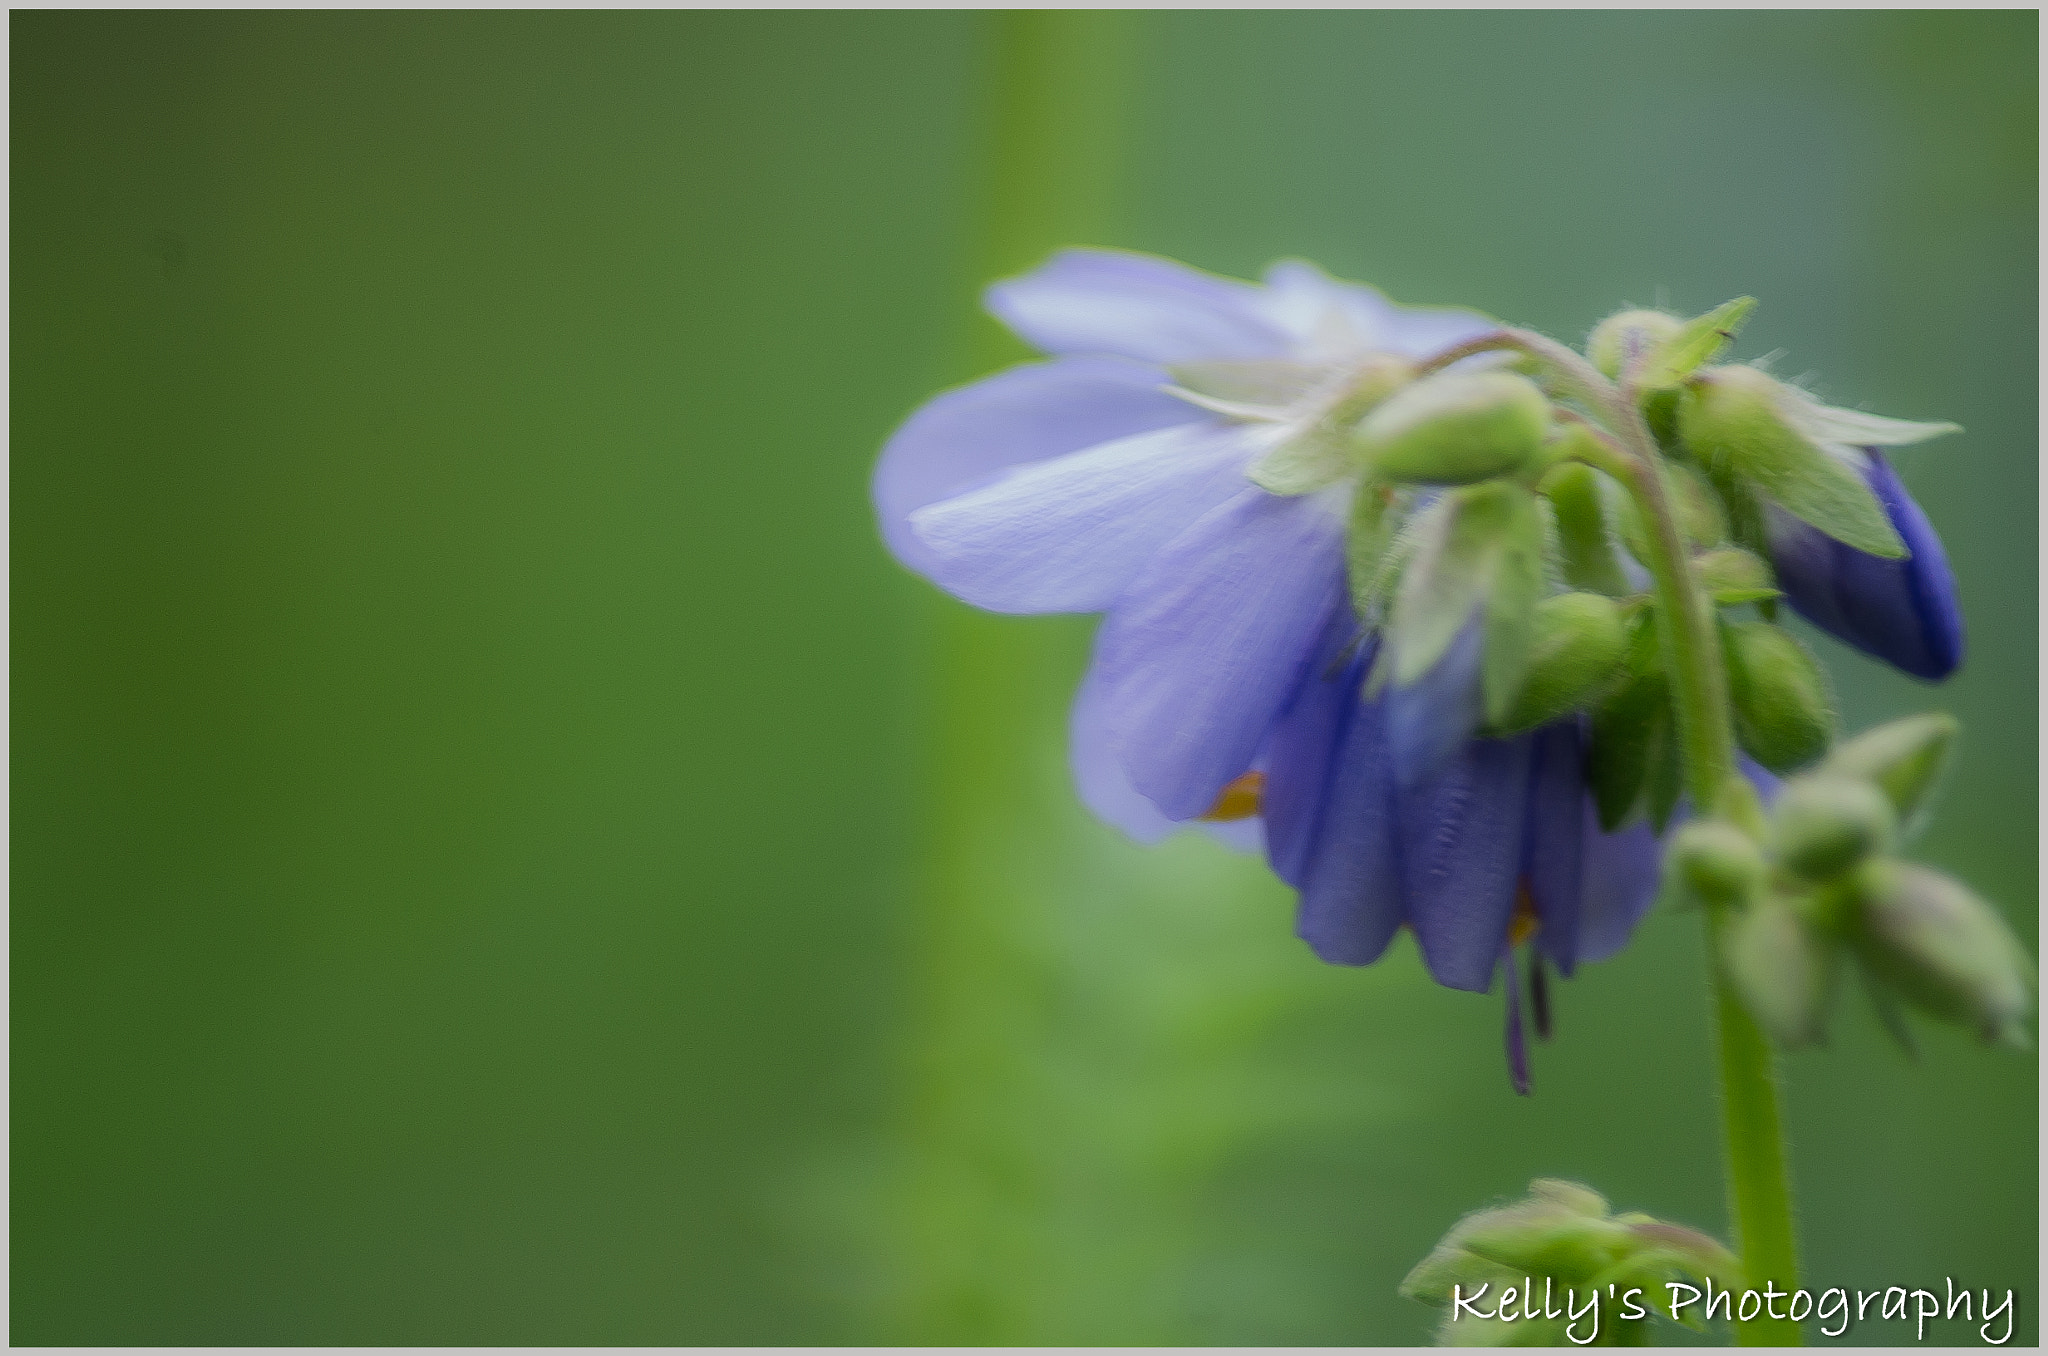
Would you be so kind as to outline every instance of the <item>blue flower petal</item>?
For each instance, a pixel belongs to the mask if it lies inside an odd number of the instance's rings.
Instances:
[[[1509,740],[1474,740],[1461,747],[1434,780],[1401,796],[1402,873],[1408,898],[1408,912],[1429,969],[1440,984],[1484,993],[1506,939],[1517,891],[1530,778],[1531,739],[1525,736]]]
[[[1523,873],[1540,925],[1535,941],[1564,977],[1572,974],[1578,958],[1579,922],[1582,889],[1583,823],[1588,796],[1583,777],[1583,743],[1577,718],[1547,725],[1532,736],[1531,788],[1525,831]]]
[[[1324,496],[1280,498],[1249,488],[1205,515],[1160,551],[1110,612],[1098,635],[1094,654],[1113,748],[1130,784],[1170,819],[1191,819],[1208,811],[1226,784],[1247,770],[1312,664],[1316,642],[1343,596],[1343,505]]]
[[[1277,876],[1300,890],[1328,788],[1330,770],[1352,709],[1359,701],[1359,688],[1372,651],[1347,661],[1344,653],[1354,640],[1358,625],[1347,609],[1342,609],[1328,629],[1317,658],[1292,703],[1275,728],[1268,747],[1263,809],[1268,860]]]
[[[1471,740],[1480,722],[1482,701],[1481,672],[1484,633],[1476,615],[1459,633],[1436,664],[1408,687],[1394,687],[1386,696],[1393,759],[1404,787],[1416,787],[1436,776],[1456,752]]]
[[[1602,831],[1589,796],[1582,807],[1581,889],[1575,960],[1579,964],[1607,959],[1624,946],[1657,894],[1662,846],[1645,820],[1611,834]]]
[[[1053,458],[1146,431],[1194,422],[1190,406],[1160,390],[1168,376],[1156,367],[1114,358],[1088,357],[1024,365],[940,395],[917,410],[896,430],[883,450],[874,475],[872,494],[886,543],[900,561],[916,572],[930,573],[931,554],[912,532],[907,519],[918,508],[958,495],[1013,466]]]
[[[976,607],[1007,613],[1086,612],[1107,609],[1160,548],[1202,515],[1247,487],[1243,468],[1257,450],[1256,435],[1240,426],[1212,422],[1160,429],[1010,470],[977,489],[915,511],[909,521],[931,556],[930,579]]]
[[[1773,507],[1769,516],[1770,547],[1779,582],[1793,608],[1822,630],[1913,675],[1930,680],[1943,679],[1961,663],[1965,640],[1954,580],[1939,537],[1880,452],[1871,447],[1864,475],[1911,554],[1905,560],[1885,560],[1856,550]]]
[[[1381,957],[1405,916],[1400,850],[1400,810],[1382,703],[1365,704],[1355,698],[1348,704],[1302,878],[1296,931],[1326,963],[1367,966]],[[1355,695],[1360,675],[1355,668],[1344,687]]]
[[[1016,333],[1042,351],[1057,354],[1113,354],[1158,363],[1281,357],[1290,349],[1290,336],[1263,313],[1261,290],[1249,284],[1220,278],[1157,257],[1111,250],[1073,249],[1061,252],[1033,273],[991,285],[985,295],[987,309]]]

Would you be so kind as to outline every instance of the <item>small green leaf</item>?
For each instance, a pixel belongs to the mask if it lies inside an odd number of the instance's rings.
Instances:
[[[1392,488],[1367,481],[1357,485],[1352,502],[1346,544],[1347,575],[1355,612],[1362,618],[1369,618],[1377,611],[1379,600],[1375,591],[1387,566],[1387,558],[1393,545],[1400,516],[1395,506],[1396,496]]]
[[[1416,536],[1413,555],[1404,568],[1396,596],[1390,628],[1395,658],[1393,681],[1400,686],[1411,684],[1429,670],[1483,603],[1496,575],[1504,541],[1518,517],[1518,498],[1526,502],[1527,491],[1497,481],[1448,493],[1432,504]]]
[[[1654,390],[1677,385],[1699,367],[1712,360],[1739,330],[1757,304],[1754,298],[1740,297],[1684,324],[1675,336],[1665,342],[1647,365],[1639,385],[1641,389]]]

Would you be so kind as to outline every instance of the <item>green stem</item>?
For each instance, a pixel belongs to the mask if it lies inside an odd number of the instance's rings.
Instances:
[[[1432,371],[1474,353],[1510,349],[1537,359],[1561,394],[1577,401],[1605,425],[1598,465],[1625,485],[1650,528],[1650,558],[1664,658],[1670,675],[1688,788],[1695,814],[1706,817],[1722,811],[1726,788],[1736,768],[1731,711],[1716,619],[1711,604],[1693,580],[1689,550],[1666,491],[1659,452],[1629,384],[1618,388],[1575,352],[1541,335],[1506,328],[1477,338],[1435,357],[1425,368]],[[1797,1261],[1793,1207],[1780,1109],[1776,1054],[1733,990],[1718,960],[1725,909],[1708,914],[1708,950],[1720,1081],[1725,1164],[1735,1245],[1752,1285],[1774,1282],[1787,1292],[1796,1286]],[[1763,1319],[1735,1326],[1739,1345],[1799,1345],[1802,1333],[1797,1322]]]
[[[1617,391],[1608,411],[1633,456],[1627,485],[1650,528],[1651,562],[1665,662],[1670,675],[1690,797],[1697,815],[1717,814],[1736,764],[1730,706],[1716,620],[1711,605],[1692,578],[1689,552],[1664,485],[1658,452],[1630,391]],[[1787,1292],[1796,1287],[1797,1261],[1792,1198],[1780,1112],[1776,1054],[1738,997],[1719,962],[1721,934],[1730,921],[1725,910],[1710,910],[1707,917],[1708,961],[1716,1028],[1725,1165],[1735,1246],[1754,1285],[1773,1280]],[[1797,1322],[1763,1319],[1734,1326],[1738,1345],[1799,1345],[1802,1333]]]

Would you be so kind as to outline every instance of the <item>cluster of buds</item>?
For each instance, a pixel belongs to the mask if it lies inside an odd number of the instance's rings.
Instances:
[[[1743,1275],[1738,1261],[1717,1239],[1640,1213],[1613,1214],[1602,1195],[1579,1183],[1539,1178],[1523,1200],[1465,1215],[1409,1274],[1400,1288],[1403,1296],[1446,1310],[1437,1338],[1446,1345],[1645,1345],[1650,1315],[1664,1307],[1665,1287],[1674,1282],[1729,1282]],[[1679,1321],[1698,1331],[1705,1326],[1695,1314],[1679,1309]]]
[[[1901,1002],[1937,1019],[1967,1025],[1988,1040],[2025,1048],[2034,987],[2033,963],[1998,912],[1950,877],[1893,856],[1900,839],[1922,821],[1957,730],[1952,718],[1934,713],[1894,721],[1841,744],[1811,771],[1785,782],[1767,818],[1737,791],[1733,816],[1687,824],[1676,835],[1666,860],[1671,888],[1686,902],[1725,911],[1720,960],[1757,1019],[1784,1045],[1795,1048],[1822,1040],[1836,975],[1846,959],[1858,965],[1889,1028],[1911,1047],[1898,1011]]]
[[[1248,474],[1272,494],[1310,494],[1346,478],[1355,483],[1348,550],[1353,603],[1360,618],[1385,634],[1368,690],[1418,683],[1472,630],[1480,636],[1474,723],[1487,734],[1515,734],[1583,710],[1593,717],[1589,780],[1609,830],[1644,812],[1661,833],[1679,800],[1680,758],[1651,573],[1649,533],[1598,428],[1606,416],[1568,370],[1536,353],[1475,347],[1448,362],[1372,361],[1303,400],[1283,365],[1210,364],[1175,369],[1185,395],[1221,412],[1246,416],[1288,403],[1297,413]],[[1779,560],[1813,537],[1874,566],[1914,554],[1873,480],[1877,449],[1953,431],[1953,424],[1910,423],[1827,406],[1752,366],[1707,366],[1754,306],[1745,297],[1688,321],[1657,311],[1624,311],[1602,323],[1586,346],[1590,363],[1629,392],[1663,454],[1659,476],[1693,557],[1694,582],[1723,613],[1723,651],[1741,746],[1761,766],[1783,774],[1825,752],[1835,730],[1827,682],[1812,654],[1777,623]],[[1852,633],[1843,638],[1871,647],[1883,641]]]

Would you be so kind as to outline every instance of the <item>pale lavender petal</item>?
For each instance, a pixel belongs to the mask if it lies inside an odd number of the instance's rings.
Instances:
[[[929,577],[941,587],[979,608],[1006,613],[1087,612],[1107,609],[1160,548],[1206,512],[1248,487],[1243,469],[1258,448],[1258,434],[1238,426],[1209,422],[1155,430],[1011,470],[978,488],[911,513],[911,527],[930,553]]]
[[[1369,965],[1382,955],[1405,916],[1400,850],[1401,815],[1381,704],[1365,704],[1355,698],[1349,702],[1300,887],[1297,932],[1326,963]],[[1355,695],[1358,679],[1355,675],[1344,685]]]
[[[1533,735],[1531,790],[1525,834],[1523,874],[1540,923],[1536,941],[1567,978],[1576,966],[1582,884],[1583,818],[1588,795],[1584,784],[1582,735],[1576,717],[1547,726]]]
[[[1141,844],[1157,843],[1181,827],[1132,789],[1112,748],[1099,664],[1085,674],[1070,714],[1070,766],[1081,801],[1092,813]]]
[[[1204,516],[1162,549],[1113,608],[1097,636],[1094,662],[1100,671],[1113,747],[1131,785],[1171,819],[1189,819],[1207,812],[1227,783],[1247,770],[1313,662],[1315,642],[1343,596],[1343,506],[1323,496],[1280,498],[1249,488]]]
[[[1346,659],[1346,650],[1353,645],[1357,626],[1348,609],[1340,609],[1318,650],[1318,657],[1289,708],[1275,727],[1268,746],[1264,806],[1269,864],[1280,878],[1299,890],[1326,795],[1330,769],[1350,708],[1357,703],[1364,665],[1370,663],[1370,651],[1361,659]]]
[[[1459,633],[1434,666],[1408,687],[1392,687],[1387,696],[1387,712],[1394,761],[1404,787],[1414,787],[1434,777],[1473,736],[1480,722],[1482,698],[1481,671],[1484,632],[1476,615]]]
[[[1341,318],[1341,330],[1355,348],[1425,357],[1498,327],[1497,322],[1475,312],[1449,308],[1421,308],[1396,305],[1373,287],[1334,280],[1310,263],[1283,260],[1266,270],[1266,312],[1293,335],[1297,344],[1311,347],[1327,339],[1332,313]]]
[[[1529,783],[1531,742],[1526,736],[1508,740],[1474,740],[1459,749],[1435,780],[1401,794],[1402,863],[1410,916],[1430,972],[1444,986],[1486,992],[1506,937],[1516,898]]]
[[[958,495],[1010,467],[1064,455],[1141,432],[1194,422],[1198,412],[1160,389],[1169,377],[1158,367],[1112,358],[1087,357],[1024,365],[937,396],[911,415],[892,435],[878,462],[871,488],[884,539],[901,563],[920,573],[929,573],[931,557],[909,528],[908,515],[924,506]]]
[[[1290,337],[1262,313],[1262,291],[1248,283],[1216,277],[1158,257],[1110,250],[1074,249],[1060,252],[1035,272],[991,285],[986,292],[987,309],[1021,337],[1043,351],[1056,354],[1114,354],[1150,362],[1171,363],[1285,356]]]

